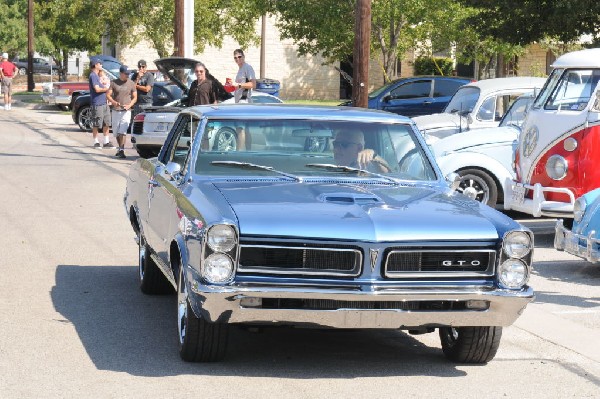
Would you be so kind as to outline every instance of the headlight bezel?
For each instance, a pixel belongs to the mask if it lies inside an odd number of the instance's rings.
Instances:
[[[207,244],[212,251],[226,253],[232,250],[235,246],[237,242],[237,236],[235,230],[231,225],[225,224],[218,224],[210,227],[207,232]],[[226,237],[224,238],[230,242],[224,245],[216,240],[216,236],[221,237]]]
[[[567,176],[569,168],[569,164],[567,160],[563,156],[558,154],[554,154],[548,158],[545,168],[546,174],[552,179],[558,181],[563,180]],[[556,173],[558,169],[556,167],[560,165],[563,170],[558,173]]]
[[[574,219],[574,220],[579,223],[583,218],[585,211],[587,207],[587,203],[584,197],[580,197],[575,200],[573,211]]]
[[[518,230],[514,230],[507,233],[504,237],[502,244],[503,253],[504,252],[508,258],[522,259],[528,255],[532,251],[533,247],[533,241],[531,236],[527,232]],[[518,253],[518,249],[509,247],[511,239],[517,245],[523,245],[527,248],[524,252]],[[519,243],[518,241],[524,239],[526,240],[526,244],[523,242]]]
[[[202,263],[201,270],[202,277],[208,282],[212,284],[226,284],[232,280],[235,273],[235,265],[233,260],[228,254],[220,252],[215,252],[206,257]],[[228,271],[224,277],[220,278],[214,278],[216,274],[210,270],[220,266],[214,265],[219,261],[225,261],[228,265]]]
[[[497,274],[499,283],[503,288],[512,289],[520,289],[527,284],[530,274],[530,269],[523,259],[513,258],[509,258],[503,262],[499,265],[499,269]],[[522,276],[515,282],[507,278],[507,273],[515,273],[515,270],[510,270],[508,266],[516,267],[520,268],[519,274]]]
[[[235,278],[237,271],[237,265],[239,258],[239,233],[236,225],[227,221],[223,221],[206,226],[201,234],[202,238],[202,249],[200,262],[196,267],[201,279],[207,284],[212,285],[225,285],[231,283]],[[228,268],[229,272],[227,278],[214,278],[215,274],[211,273],[210,269],[212,260],[218,256],[224,256],[229,260],[229,264]],[[214,239],[211,235],[217,234],[216,238],[225,231],[224,237],[228,237],[226,246],[220,241]]]

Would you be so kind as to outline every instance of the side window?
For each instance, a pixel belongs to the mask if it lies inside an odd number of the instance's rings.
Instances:
[[[174,126],[168,146],[169,146],[164,156],[163,161],[164,165],[170,162],[178,163],[183,171],[190,154],[192,145],[192,141],[198,127],[199,120],[191,115],[181,115]]]
[[[434,88],[433,93],[433,97],[450,97],[454,95],[460,86],[464,85],[464,83],[460,81],[451,80],[447,79],[438,79],[433,81]]]
[[[431,80],[420,80],[418,81],[410,82],[402,85],[391,91],[391,97],[394,99],[408,99],[428,97],[430,96],[431,86]]]
[[[477,119],[484,121],[500,121],[510,106],[522,93],[514,93],[492,96],[485,99],[480,108],[477,114]]]

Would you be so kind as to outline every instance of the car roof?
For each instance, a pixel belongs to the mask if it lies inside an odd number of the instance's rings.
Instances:
[[[185,113],[195,114],[200,117],[204,116],[208,117],[227,118],[225,119],[247,118],[260,119],[264,118],[273,119],[313,119],[366,122],[408,123],[413,124],[410,118],[387,112],[363,108],[351,107],[325,106],[316,106],[288,104],[218,104],[214,105],[203,105],[186,108],[180,112]]]
[[[587,49],[568,53],[561,56],[552,64],[552,67],[557,68],[600,68],[600,48],[594,48],[592,49]]]
[[[535,88],[541,88],[546,81],[546,78],[538,77],[507,77],[503,78],[494,78],[481,80],[467,84],[465,87],[470,87],[474,86],[480,88],[481,91],[495,91],[505,89]]]

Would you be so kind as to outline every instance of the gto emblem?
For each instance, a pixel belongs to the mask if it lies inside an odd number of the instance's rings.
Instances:
[[[445,260],[441,262],[443,266],[451,267],[454,266],[472,266],[474,267],[482,265],[480,264],[482,263],[478,260],[473,260],[469,261],[461,260],[453,261],[449,260]]]
[[[370,256],[371,266],[371,270],[374,271],[378,256],[379,250],[380,249],[370,249]]]
[[[525,134],[523,141],[523,149],[522,149],[524,157],[529,157],[533,152],[537,144],[539,136],[539,132],[537,126],[533,126],[529,128]]]

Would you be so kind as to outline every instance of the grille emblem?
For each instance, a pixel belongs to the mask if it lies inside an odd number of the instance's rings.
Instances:
[[[370,249],[370,256],[371,266],[371,270],[374,271],[378,256],[379,252],[379,249]]]
[[[450,260],[443,260],[442,263],[443,266],[451,267],[454,266],[469,266],[476,267],[481,265],[481,262],[478,260],[464,261],[466,260],[458,260],[454,261]]]
[[[523,155],[528,158],[533,152],[537,144],[539,136],[539,132],[537,126],[533,126],[529,129],[528,129],[523,140]]]

